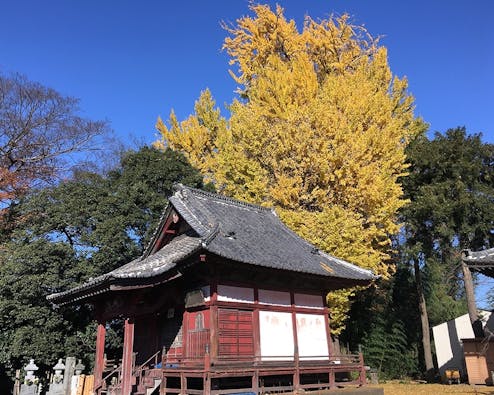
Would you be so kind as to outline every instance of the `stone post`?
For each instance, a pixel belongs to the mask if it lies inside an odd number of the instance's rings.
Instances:
[[[65,395],[70,393],[71,379],[74,373],[76,362],[76,358],[74,357],[67,357],[65,363],[65,369],[63,382],[64,384],[64,391]]]

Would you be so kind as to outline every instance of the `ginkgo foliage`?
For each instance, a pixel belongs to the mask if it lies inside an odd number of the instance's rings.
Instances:
[[[392,75],[388,62],[386,49],[362,27],[352,25],[347,15],[318,21],[306,17],[302,31],[298,30],[294,21],[285,19],[281,6],[273,10],[268,5],[251,5],[252,16],[241,17],[234,26],[224,26],[229,34],[224,43],[224,48],[231,57],[232,75],[239,85],[238,96],[229,107],[230,119],[223,119],[209,91],[203,91],[195,106],[195,113],[180,123],[172,113],[167,126],[160,118],[156,124],[162,138],[155,145],[181,150],[195,166],[225,194],[251,202],[274,207],[287,225],[323,250],[387,277],[392,271],[390,237],[398,231],[396,212],[405,202],[399,180],[406,172],[404,149],[410,141],[424,130],[424,123],[413,115],[413,97],[407,92],[407,81]],[[332,306],[333,327],[342,327],[348,305],[348,292],[329,294],[328,300]]]

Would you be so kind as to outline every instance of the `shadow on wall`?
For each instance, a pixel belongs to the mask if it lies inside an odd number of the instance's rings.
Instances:
[[[458,336],[458,330],[456,320],[451,320],[446,323],[447,327],[447,332],[449,337],[449,341],[451,348],[452,358],[447,361],[440,369],[441,376],[443,376],[446,370],[459,370],[462,377],[466,377],[467,374],[465,361],[464,358],[463,346]]]
[[[494,336],[494,314],[491,313],[485,323],[485,328],[484,326],[483,332],[484,336]]]

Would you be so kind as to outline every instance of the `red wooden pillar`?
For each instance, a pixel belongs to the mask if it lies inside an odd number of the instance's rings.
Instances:
[[[293,378],[293,382],[294,390],[298,390],[300,387],[300,382],[299,359],[299,354],[298,341],[297,326],[295,306],[294,293],[292,292],[290,293],[291,303],[292,325],[293,329],[294,345],[294,356],[295,370]]]
[[[124,323],[124,341],[123,345],[122,368],[122,395],[131,395],[132,383],[133,357],[134,328],[134,323],[132,319],[126,319]]]
[[[329,377],[329,388],[332,389],[336,389],[337,387],[335,381],[335,374],[334,367],[330,366]]]
[[[254,289],[254,303],[253,320],[253,324],[254,358],[254,362],[255,370],[252,377],[252,391],[257,395],[259,391],[259,371],[257,365],[261,363],[262,358],[260,346],[260,335],[261,337],[260,328],[260,321],[259,298],[259,290],[256,286]]]
[[[96,388],[101,384],[105,361],[104,362],[105,341],[106,331],[106,327],[104,322],[99,322],[97,328],[96,350],[95,354],[94,375],[94,388]]]
[[[190,350],[189,349],[188,339],[189,333],[189,313],[186,309],[183,313],[182,324],[182,357],[186,360],[192,355]],[[163,367],[165,366],[164,364]]]
[[[218,282],[216,278],[211,282],[211,296],[210,319],[210,359],[213,364],[217,361],[219,351],[218,348],[218,335],[219,337],[218,328],[218,308],[217,304],[218,298]]]
[[[331,339],[331,334],[329,318],[329,310],[326,306],[324,309],[324,318],[326,330],[327,340],[328,352],[329,358],[331,361],[331,358],[334,354],[332,338]]]
[[[336,388],[334,367],[331,365],[332,361],[331,357],[332,358],[334,354],[333,345],[331,335],[329,317],[329,310],[327,306],[326,297],[324,293],[322,297],[323,298],[324,314],[324,319],[326,328],[327,340],[328,353],[329,357],[328,364],[329,362],[329,386],[331,390]]]
[[[260,321],[259,298],[259,291],[257,287],[254,290],[254,300],[253,323],[253,328],[254,334],[253,332],[254,350],[254,358],[255,362],[261,362],[261,358],[260,339],[261,334],[260,333]]]

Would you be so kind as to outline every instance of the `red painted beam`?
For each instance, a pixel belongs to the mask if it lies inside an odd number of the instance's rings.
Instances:
[[[170,229],[170,225],[178,223],[180,218],[177,213],[173,210],[169,215],[169,217],[167,218],[159,236],[151,250],[151,254],[153,254],[160,249],[163,244],[166,240],[165,241],[166,236],[172,235],[176,233],[176,230]]]

